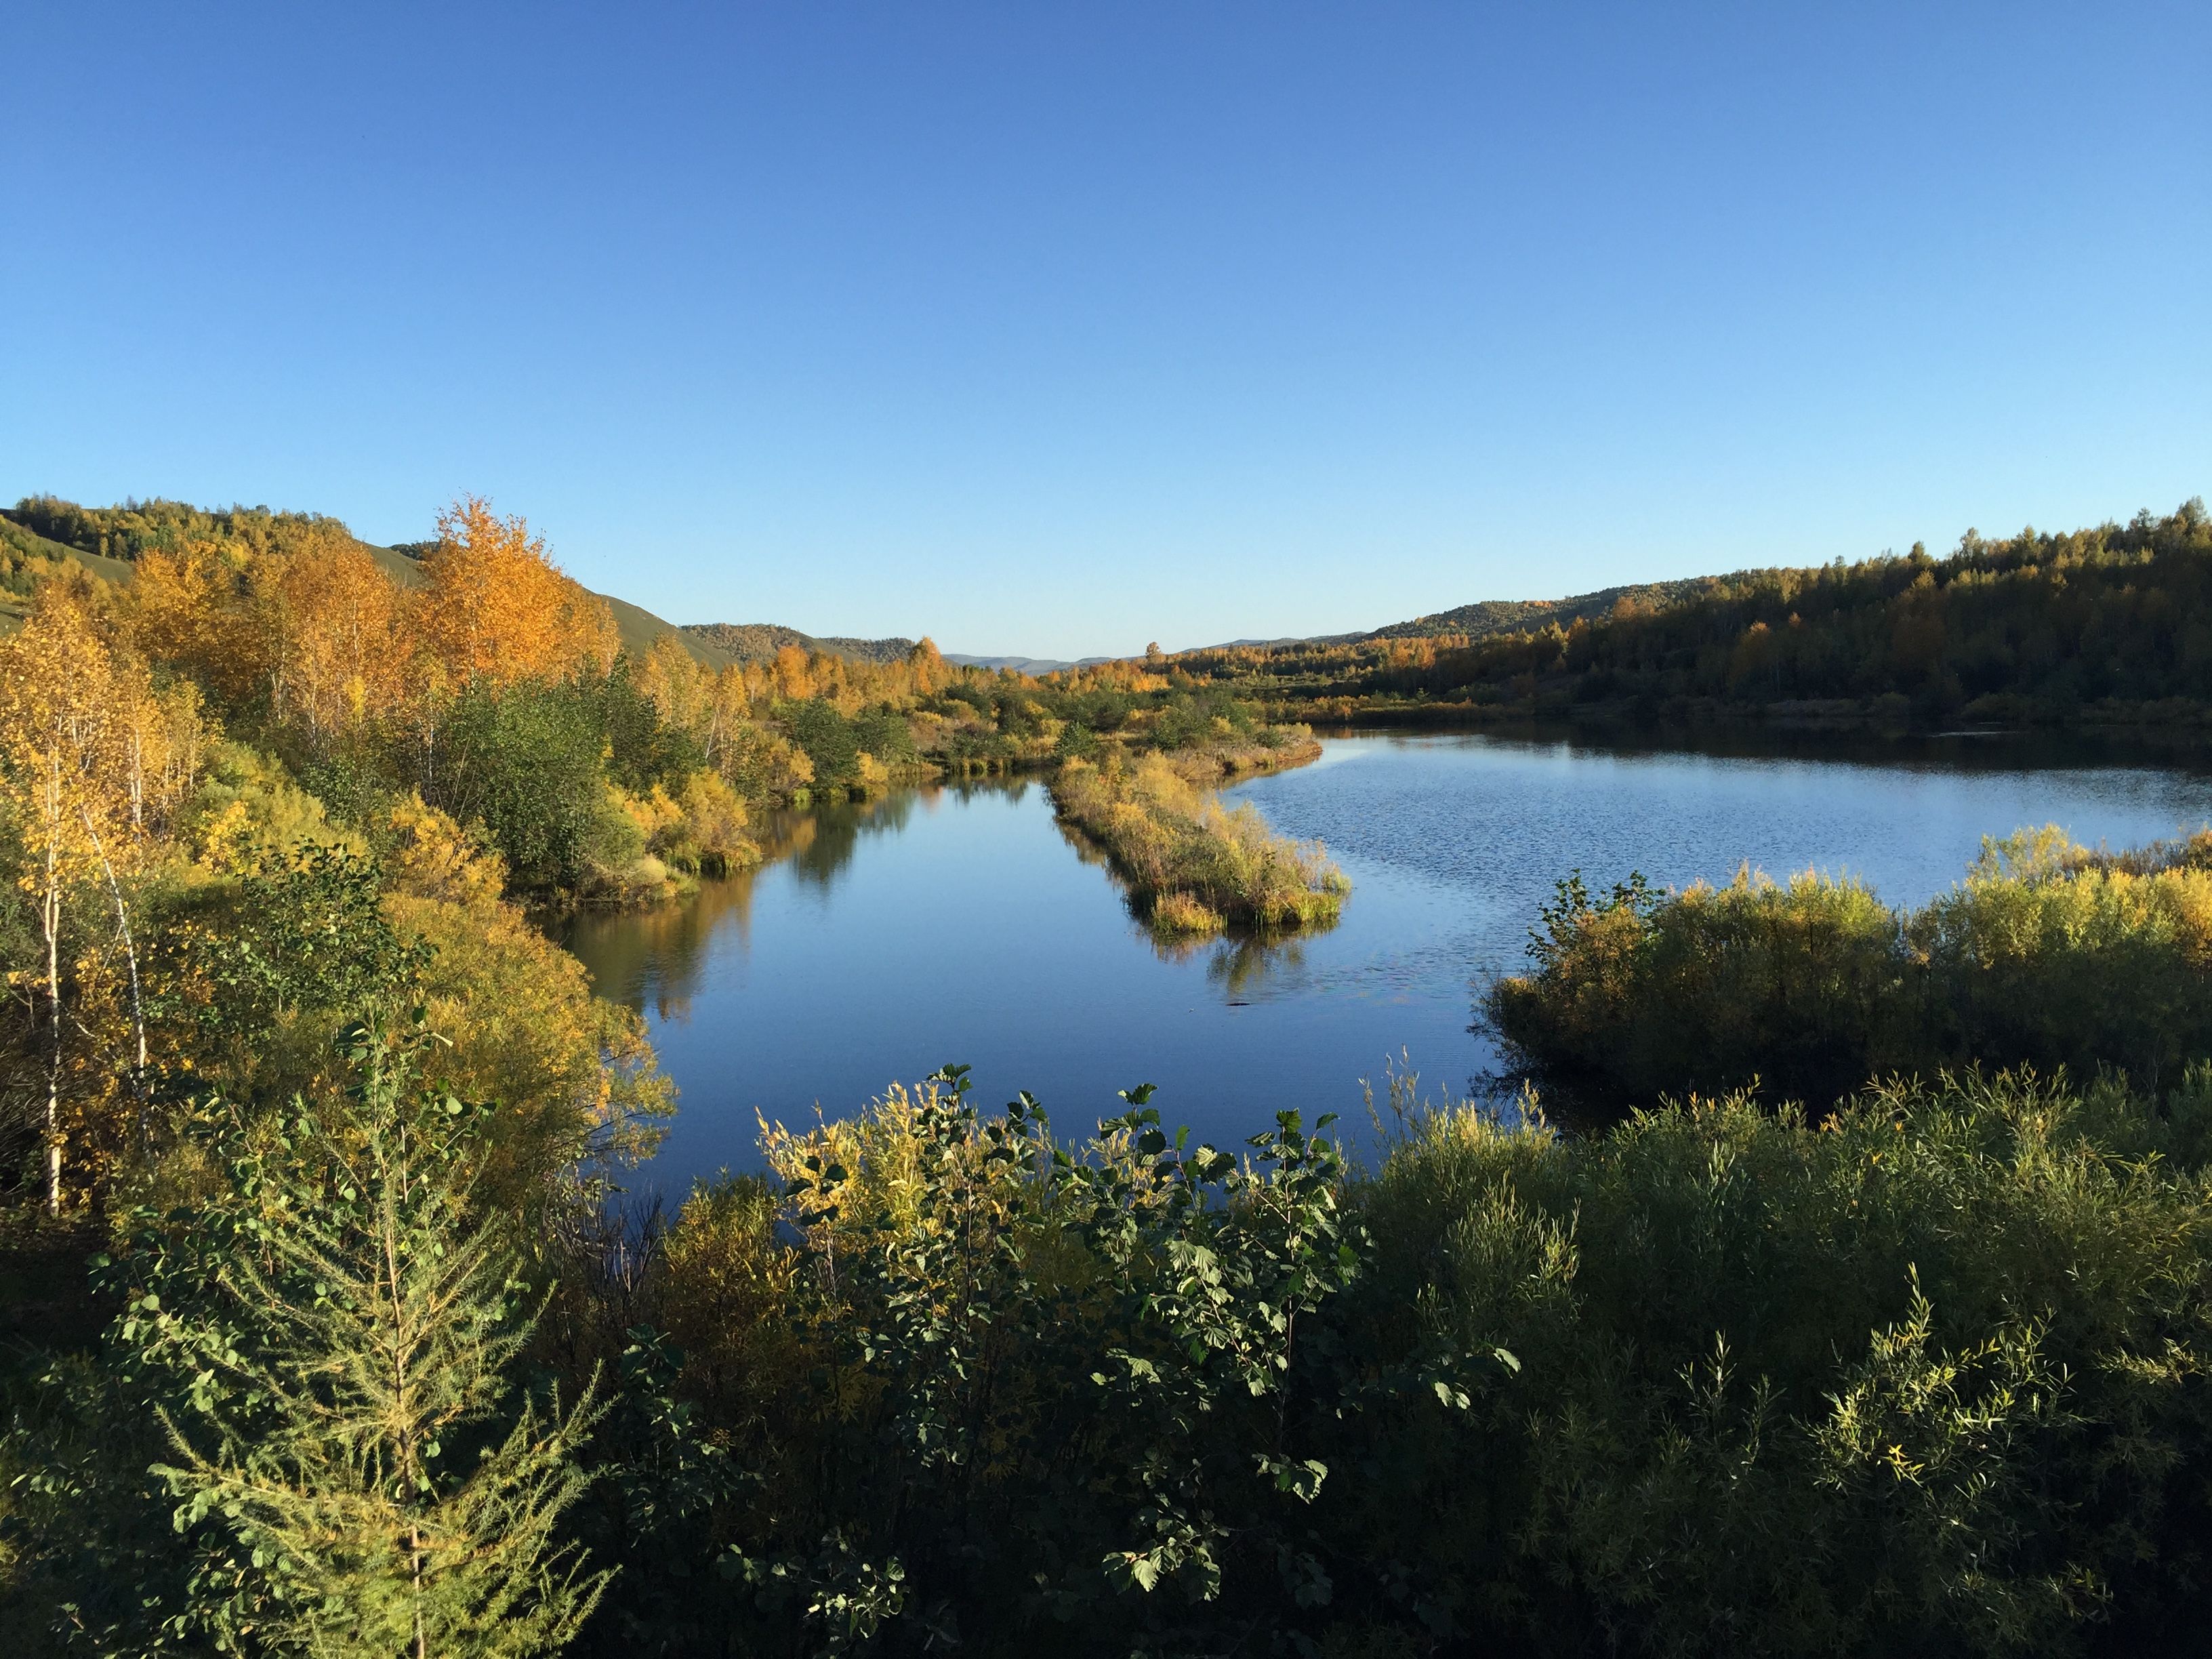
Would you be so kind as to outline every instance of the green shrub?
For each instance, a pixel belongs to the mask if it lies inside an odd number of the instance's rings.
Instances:
[[[435,769],[423,797],[462,823],[482,822],[507,860],[514,884],[523,890],[577,889],[592,864],[606,862],[608,836],[620,834],[603,763],[607,741],[599,702],[589,689],[574,684],[545,686],[522,684],[502,690],[473,687],[457,700],[445,721],[443,764]]]

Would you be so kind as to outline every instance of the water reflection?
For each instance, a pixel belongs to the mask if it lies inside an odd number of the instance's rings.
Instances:
[[[712,947],[721,940],[750,956],[751,946],[750,912],[760,872],[749,871],[732,877],[702,882],[696,898],[636,913],[586,913],[565,919],[561,928],[561,942],[587,965],[599,994],[650,1014],[657,1022],[688,1018]]]
[[[1640,869],[1659,885],[1727,878],[1742,860],[1779,875],[1810,866],[1859,873],[1891,902],[1919,902],[1959,879],[1982,836],[2055,820],[2081,841],[2130,844],[2170,834],[2212,811],[2212,785],[2193,764],[2127,765],[2106,741],[1723,736],[1693,750],[1556,732],[1408,732],[1333,740],[1316,765],[1237,787],[1279,831],[1326,844],[1355,883],[1340,927],[1320,935],[1159,943],[1135,920],[1097,851],[1059,833],[1040,785],[984,779],[776,817],[763,823],[775,861],[665,911],[576,919],[568,938],[604,993],[648,1012],[665,1066],[683,1089],[682,1112],[651,1176],[678,1190],[696,1175],[757,1164],[753,1119],[850,1112],[894,1079],[913,1080],[948,1060],[970,1063],[986,1102],[1033,1090],[1071,1133],[1121,1108],[1114,1089],[1152,1081],[1164,1114],[1230,1146],[1284,1109],[1358,1113],[1360,1083],[1403,1050],[1434,1085],[1460,1089],[1493,1063],[1487,1044],[1468,1030],[1472,978],[1520,962],[1528,926],[1558,878],[1579,865],[1595,884]]]
[[[778,811],[767,815],[762,836],[765,865],[787,860],[799,880],[827,890],[852,861],[865,837],[896,833],[905,828],[921,798],[940,793],[933,788],[927,791],[902,790],[854,801],[828,802],[808,809]]]
[[[751,832],[763,850],[761,865],[732,876],[701,881],[696,897],[643,911],[578,913],[560,923],[562,942],[588,965],[599,993],[663,1021],[687,1019],[714,948],[731,948],[749,956],[752,947],[751,915],[756,893],[763,878],[775,869],[820,896],[827,896],[869,836],[897,834],[936,791],[904,791],[854,802],[827,803],[808,809],[781,809],[759,815]],[[963,797],[975,786],[962,785],[952,792]],[[1008,791],[1018,800],[1023,785]]]

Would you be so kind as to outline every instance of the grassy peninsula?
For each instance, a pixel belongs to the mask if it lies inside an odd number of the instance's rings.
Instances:
[[[1164,936],[1205,936],[1233,924],[1267,930],[1322,927],[1336,921],[1350,883],[1317,847],[1293,842],[1272,832],[1249,804],[1229,810],[1167,757],[1153,754],[1127,763],[1116,755],[1098,764],[1072,757],[1054,775],[1052,794],[1063,821],[1103,848],[1154,931]]]

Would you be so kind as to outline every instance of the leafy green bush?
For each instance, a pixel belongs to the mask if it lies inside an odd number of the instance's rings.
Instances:
[[[1336,1148],[1286,1112],[1242,1161],[1165,1134],[1143,1088],[1089,1143],[1061,1146],[1027,1096],[988,1119],[967,1103],[964,1068],[951,1068],[915,1091],[896,1089],[858,1120],[766,1137],[778,1185],[738,1181],[702,1188],[653,1258],[665,1267],[647,1289],[669,1334],[622,1326],[626,1390],[612,1419],[604,1536],[646,1541],[616,1587],[599,1638],[611,1649],[657,1639],[700,1651],[836,1652],[876,1638],[894,1651],[957,1641],[970,1651],[1213,1651],[1239,1627],[1233,1604],[1321,1580],[1301,1524],[1329,1474],[1307,1447],[1335,1362],[1327,1342],[1307,1336],[1357,1272],[1358,1236],[1343,1225]]]
[[[607,738],[601,707],[589,688],[572,682],[556,685],[515,685],[498,692],[473,687],[457,700],[447,718],[443,738],[446,758],[423,797],[462,823],[482,822],[507,862],[513,882],[522,890],[578,889],[592,865],[623,863],[623,848],[606,844],[623,832],[620,812],[611,805],[604,763]]]

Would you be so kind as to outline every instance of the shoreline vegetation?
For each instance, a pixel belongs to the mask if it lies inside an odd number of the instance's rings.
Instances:
[[[1480,1014],[1513,1064],[1550,1098],[1619,1112],[1686,1096],[1754,1088],[1822,1109],[1879,1077],[1929,1075],[1979,1064],[2091,1078],[2110,1070],[2157,1092],[2212,1053],[2212,827],[2185,839],[2117,854],[2080,848],[2053,826],[1990,839],[1958,886],[1916,909],[1892,908],[1861,882],[1806,872],[1781,883],[1744,869],[1731,884],[1657,893],[1637,876],[1594,894],[1577,872],[1563,881],[1531,933],[1528,973],[1499,976],[1481,998]]]
[[[927,639],[900,653],[854,656],[784,642],[764,659],[734,659],[715,642],[758,644],[745,629],[677,629],[571,581],[524,522],[464,498],[441,517],[435,539],[395,550],[362,544],[335,519],[251,507],[214,512],[159,500],[98,509],[38,496],[0,515],[0,627],[12,626],[34,655],[58,631],[191,703],[202,751],[262,769],[315,797],[344,829],[369,835],[397,801],[412,798],[445,813],[502,859],[507,896],[537,911],[659,903],[763,860],[762,814],[939,778],[1054,771],[1067,762],[1167,752],[1193,781],[1298,763],[1319,746],[1261,724],[1252,704],[1176,672],[1158,653],[1041,678],[947,663]]]

